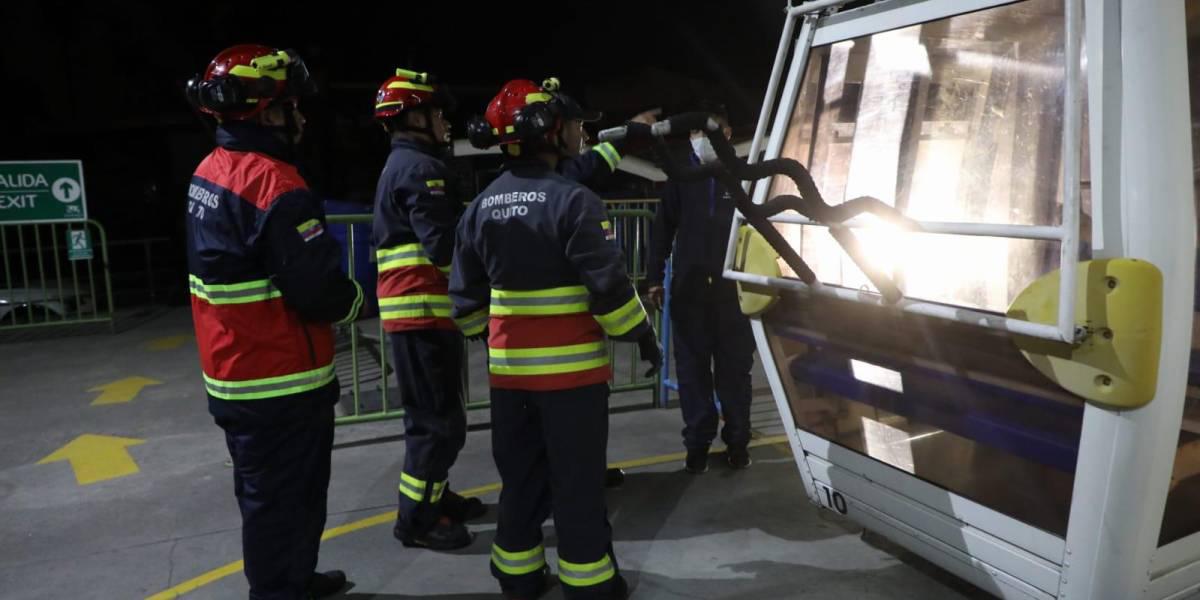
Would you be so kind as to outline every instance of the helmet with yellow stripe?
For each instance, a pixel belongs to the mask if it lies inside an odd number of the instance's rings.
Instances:
[[[449,93],[444,86],[438,85],[429,74],[398,68],[393,76],[382,83],[376,94],[374,116],[380,120],[389,120],[408,110],[420,107],[439,107],[451,111],[454,103]]]
[[[527,79],[512,80],[505,84],[499,92],[488,105],[483,119],[477,117],[468,124],[468,138],[475,147],[486,148],[499,143],[510,156],[520,155],[518,143],[545,143],[556,148],[562,145],[559,136],[567,120],[592,121],[600,118],[600,113],[587,110],[560,90],[561,84],[557,78],[552,77],[543,81],[540,86]]]
[[[275,49],[267,46],[252,44],[244,44],[231,47],[221,52],[211,61],[202,77],[196,77],[189,81],[186,89],[189,101],[201,111],[224,119],[235,120],[248,119],[264,111],[278,101],[298,98],[316,93],[316,87],[303,61],[295,51]]]

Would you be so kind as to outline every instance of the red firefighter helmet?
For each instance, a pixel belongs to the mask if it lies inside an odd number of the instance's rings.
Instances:
[[[562,124],[562,110],[555,98],[554,92],[525,79],[518,79],[507,82],[489,104],[485,113],[485,120],[488,131],[477,125],[480,141],[484,138],[491,144],[498,143],[502,146],[521,142],[548,141],[547,137],[558,132]],[[508,148],[508,153],[516,155],[516,148]]]
[[[374,118],[382,120],[393,118],[408,110],[419,107],[439,107],[449,110],[453,108],[453,100],[446,88],[435,83],[434,79],[426,73],[397,68],[395,75],[383,82],[376,93]]]
[[[203,76],[190,80],[187,85],[188,98],[201,111],[227,119],[247,119],[262,112],[278,101],[297,98],[315,93],[316,88],[302,59],[293,50],[280,50],[258,44],[243,44],[231,47],[218,54],[209,64]]]
[[[502,146],[539,140],[557,144],[552,137],[560,131],[564,120],[573,119],[592,121],[600,118],[600,113],[586,110],[575,101],[561,92],[559,79],[550,77],[540,86],[527,79],[512,80],[505,84],[489,104],[483,119],[476,118],[468,124],[468,138],[475,147],[486,148],[498,143]],[[505,150],[514,155],[518,155],[516,149],[511,147]]]

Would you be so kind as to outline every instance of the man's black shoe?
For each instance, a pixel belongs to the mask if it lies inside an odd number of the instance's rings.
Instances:
[[[744,469],[750,466],[752,463],[747,447],[744,446],[740,447],[735,447],[727,448],[726,457],[729,466],[734,469]]]
[[[339,592],[346,586],[346,577],[343,571],[337,570],[333,570],[322,573],[314,573],[311,577],[307,586],[307,590],[312,598],[322,598],[330,596]]]
[[[399,521],[394,528],[394,535],[404,546],[409,547],[425,548],[437,551],[445,551],[461,549],[471,544],[473,537],[469,530],[461,523],[442,517],[432,529],[420,535],[414,535],[404,530]]]
[[[446,489],[439,503],[439,510],[442,515],[460,523],[464,523],[484,516],[488,510],[480,499],[473,497],[465,497]]]
[[[534,591],[525,593],[512,590],[502,590],[506,600],[536,600],[544,595],[553,586],[553,580],[550,574],[550,570],[548,566],[543,566],[541,570],[541,578]]]
[[[610,600],[625,600],[629,597],[630,593],[629,587],[627,582],[619,573],[615,577],[609,596]]]
[[[605,474],[604,487],[609,489],[619,487],[625,482],[625,472],[619,468],[607,468]]]
[[[708,468],[708,448],[695,448],[688,449],[685,464],[685,470],[691,474],[701,474],[707,472]]]

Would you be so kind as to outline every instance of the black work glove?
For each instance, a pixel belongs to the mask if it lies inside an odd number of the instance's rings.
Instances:
[[[613,144],[622,155],[633,152],[641,151],[650,145],[654,139],[651,133],[651,126],[647,124],[633,121],[627,121],[624,125],[626,128],[626,136],[622,141]]]
[[[645,332],[637,340],[641,360],[648,363],[652,366],[645,372],[644,376],[649,377],[658,372],[662,365],[663,360],[662,355],[662,351],[658,343],[655,333],[652,328],[647,328]]]

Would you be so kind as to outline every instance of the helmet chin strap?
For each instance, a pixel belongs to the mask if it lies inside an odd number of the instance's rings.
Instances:
[[[429,143],[441,149],[451,145],[438,138],[433,129],[433,121],[431,109],[428,105],[414,109],[423,111],[426,125],[423,127],[413,127],[408,125],[401,121],[398,131],[422,134],[428,137]]]

